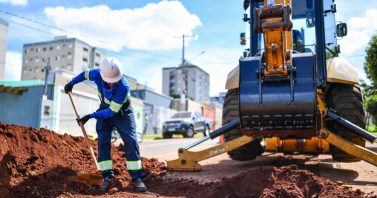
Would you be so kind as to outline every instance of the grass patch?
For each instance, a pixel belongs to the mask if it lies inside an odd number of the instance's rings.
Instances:
[[[374,133],[377,134],[377,126],[375,125],[369,125],[367,128],[370,133]]]
[[[147,134],[142,137],[145,139],[158,139],[162,138],[162,134]]]

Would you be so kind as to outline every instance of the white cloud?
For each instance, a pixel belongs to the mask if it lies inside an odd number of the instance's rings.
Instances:
[[[377,23],[374,21],[377,21],[377,9],[374,8],[366,10],[364,16],[360,17],[352,17],[348,22],[348,31],[349,29],[348,35],[338,42],[340,43],[342,52],[347,54],[351,54],[363,52],[368,43],[370,39],[373,35],[377,34]]]
[[[18,52],[11,51],[7,51],[6,55],[6,59],[4,76],[4,80],[9,81],[18,81],[21,79],[22,61],[22,54]]]
[[[113,10],[106,5],[99,5],[92,7],[73,8],[57,7],[47,7],[44,11],[48,19],[60,28],[70,31],[75,36],[93,45],[107,49],[117,51],[126,48],[145,50],[167,50],[179,48],[181,43],[174,36],[185,34],[192,34],[194,29],[202,25],[199,17],[191,13],[178,1],[162,1],[158,3],[150,3],[141,8]]]
[[[28,2],[28,0],[0,0],[0,3],[8,3],[15,6],[26,6]]]

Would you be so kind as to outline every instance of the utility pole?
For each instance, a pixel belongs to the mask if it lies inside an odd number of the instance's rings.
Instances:
[[[44,90],[44,94],[42,94],[46,97],[47,97],[47,93],[48,81],[49,73],[51,69],[50,62],[50,58],[48,58],[47,61],[47,63],[45,67],[45,81]]]
[[[183,68],[184,65],[186,61],[185,58],[185,38],[193,37],[195,36],[194,34],[190,36],[184,34],[181,36],[175,38],[182,38],[182,59],[179,69],[180,67],[180,71],[182,78],[183,83],[182,90],[180,98],[180,102],[181,106],[180,110],[183,111],[183,110],[187,110],[186,100],[188,97],[188,76],[187,72],[189,72]]]
[[[184,34],[181,36],[175,38],[182,38],[182,60],[181,65],[182,67],[185,63],[186,62],[185,57],[185,38],[195,37],[194,36],[196,35],[194,34],[190,36]]]

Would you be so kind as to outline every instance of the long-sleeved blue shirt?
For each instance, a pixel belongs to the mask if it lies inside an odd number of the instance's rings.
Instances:
[[[70,83],[74,85],[83,81],[86,80],[94,81],[97,84],[98,94],[102,104],[103,104],[108,108],[99,110],[91,114],[92,117],[98,119],[104,119],[109,118],[113,116],[118,113],[124,103],[126,103],[130,98],[129,93],[129,86],[128,81],[124,78],[118,82],[112,88],[108,87],[106,83],[102,78],[100,74],[100,69],[92,69],[83,72],[78,75],[72,79]]]

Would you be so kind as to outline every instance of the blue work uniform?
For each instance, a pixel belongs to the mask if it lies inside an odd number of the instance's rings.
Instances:
[[[111,139],[112,129],[116,128],[124,143],[126,162],[128,171],[133,180],[144,178],[145,174],[142,169],[142,164],[140,158],[139,147],[136,138],[136,126],[132,107],[130,105],[130,89],[127,80],[123,78],[111,88],[107,86],[106,82],[104,82],[100,74],[100,69],[92,69],[81,73],[71,80],[70,84],[74,85],[85,80],[95,81],[98,89],[98,95],[101,101],[100,108],[95,112],[91,114],[92,117],[97,119],[96,128],[98,136],[98,164],[102,172],[102,176],[105,178],[109,178],[114,176],[111,157]]]

